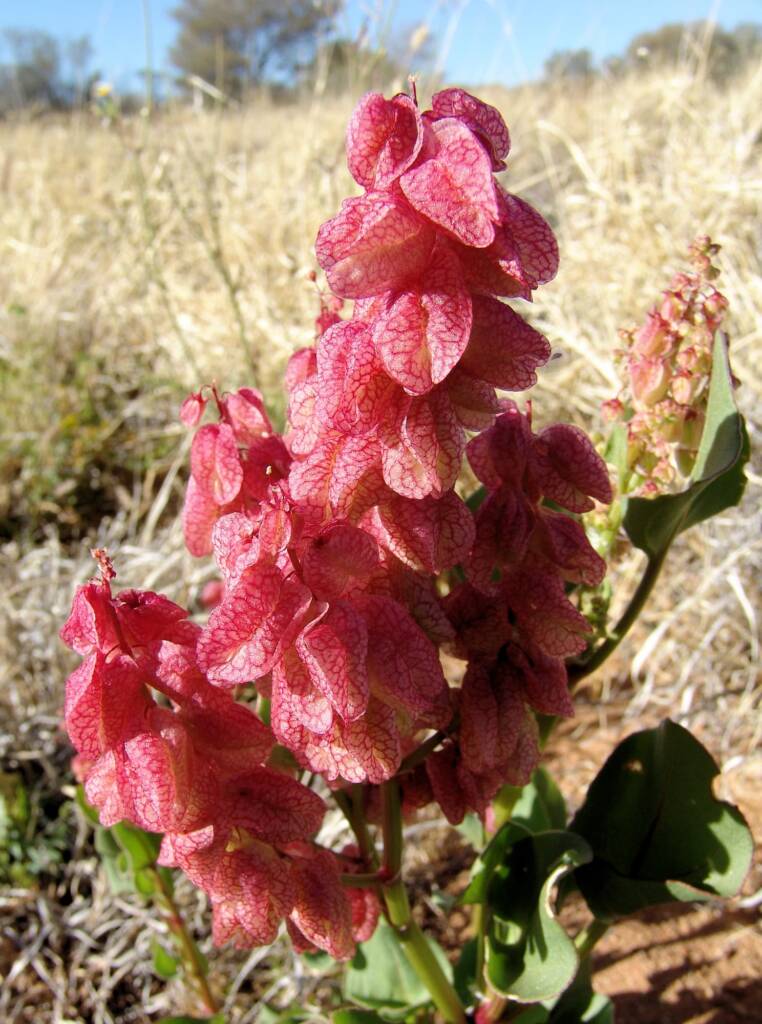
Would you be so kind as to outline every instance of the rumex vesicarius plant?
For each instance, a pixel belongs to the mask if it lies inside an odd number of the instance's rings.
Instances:
[[[629,761],[615,751],[570,826],[553,781],[536,766],[554,719],[573,714],[570,683],[593,670],[616,645],[643,603],[675,534],[741,497],[745,434],[734,403],[724,344],[707,318],[704,349],[666,340],[679,310],[663,306],[631,340],[632,407],[609,403],[619,423],[606,452],[621,484],[614,510],[609,468],[582,429],[564,423],[534,430],[530,406],[499,395],[529,390],[550,354],[550,344],[504,300],[526,300],[557,272],[558,250],[551,228],[535,210],[496,181],[511,146],[500,112],[459,89],[445,89],[421,113],[415,96],[367,94],[353,113],[347,136],[348,168],[365,193],[349,199],[318,233],[316,254],[333,294],[323,300],[316,346],[294,353],[287,368],[288,422],[282,437],[275,432],[257,390],[204,388],[183,403],[182,420],[195,431],[183,523],[189,552],[215,558],[221,580],[205,595],[212,612],[203,626],[166,597],[147,591],[112,592],[113,567],[102,552],[100,577],[79,588],[61,637],[85,659],[66,684],[66,721],[87,798],[105,828],[124,821],[163,838],[150,869],[181,868],[212,902],[214,941],[246,947],[272,943],[284,921],[296,951],[324,950],[337,960],[351,960],[359,942],[370,945],[348,970],[345,999],[398,1019],[432,1002],[446,1020],[516,1018],[525,1002],[540,1021],[596,1010],[584,964],[593,942],[612,919],[653,901],[735,891],[744,876],[749,836],[737,811],[711,797],[712,761],[691,736],[674,724],[631,737]],[[435,801],[453,826],[469,819],[485,844],[463,901],[474,906],[474,935],[453,977],[413,920],[402,878],[401,820]],[[621,523],[649,557],[647,573],[624,618],[597,642],[582,599],[600,590],[607,564],[589,541],[581,516],[593,511],[611,532]],[[573,943],[555,919],[557,883],[568,874],[595,914],[590,928]],[[622,482],[652,470],[642,492],[657,495],[679,440],[683,469],[688,426],[692,431],[688,489],[650,502]],[[355,844],[334,851],[316,841],[328,799],[336,800],[354,832]],[[401,949],[424,988],[422,994],[392,991],[385,955],[367,955]],[[657,456],[648,456],[649,440],[678,403],[681,430],[659,433]],[[464,664],[461,684],[451,686],[442,669],[443,652]],[[696,770],[666,776],[665,749]],[[479,487],[466,500],[461,495],[464,457]],[[698,789],[695,812],[686,822],[682,787]],[[197,963],[194,968],[211,1012],[215,1000]],[[733,853],[716,864],[708,836]],[[661,500],[673,503],[651,524],[652,511]],[[344,299],[354,300],[351,318],[340,318]],[[667,355],[676,353],[669,396]]]

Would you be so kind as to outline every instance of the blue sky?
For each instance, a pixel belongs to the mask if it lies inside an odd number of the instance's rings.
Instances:
[[[513,84],[539,75],[546,58],[555,50],[588,47],[597,58],[622,52],[633,35],[672,21],[689,21],[711,16],[728,28],[745,21],[762,22],[762,0],[641,0],[637,4],[621,0],[398,0],[347,0],[340,26],[344,33],[355,38],[370,13],[371,30],[379,21],[373,14],[382,8],[391,14],[394,32],[427,21],[437,38],[440,66],[448,80],[476,85],[491,82]],[[88,33],[96,50],[92,66],[119,89],[136,86],[135,70],[146,64],[143,13],[144,1],[149,11],[155,69],[168,68],[167,52],[175,34],[175,23],[169,13],[178,0],[0,0],[0,30],[11,27],[44,29],[64,39]],[[6,56],[0,40],[0,61]]]

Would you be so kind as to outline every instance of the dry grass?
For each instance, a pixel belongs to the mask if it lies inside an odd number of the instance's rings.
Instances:
[[[214,377],[229,388],[254,381],[280,406],[279,378],[290,351],[311,341],[316,298],[309,279],[315,230],[353,188],[343,163],[343,127],[355,96],[296,108],[256,105],[222,114],[180,112],[108,126],[88,116],[70,121],[0,124],[0,295],[1,454],[0,521],[17,533],[0,552],[4,587],[0,615],[0,759],[35,787],[58,792],[67,758],[57,723],[68,659],[55,638],[74,587],[91,572],[86,550],[93,539],[113,549],[123,582],[152,587],[192,602],[208,570],[184,556],[176,515],[186,451],[174,417],[182,393]],[[738,395],[757,445],[762,411],[759,371],[761,340],[762,72],[721,90],[692,73],[594,85],[585,91],[565,92],[536,87],[487,95],[504,110],[515,142],[506,185],[533,200],[556,227],[563,255],[559,278],[540,292],[531,316],[564,355],[543,378],[533,397],[539,420],[562,416],[590,425],[602,400],[618,388],[612,358],[617,326],[642,318],[696,233],[707,232],[722,244],[722,289],[730,299],[733,366],[744,385]],[[753,466],[745,506],[680,541],[660,590],[626,652],[636,657],[633,684],[624,658],[615,660],[599,689],[585,693],[604,717],[611,695],[627,696],[629,717],[651,724],[667,712],[699,730],[723,762],[759,756],[759,583],[762,560],[759,463]],[[108,896],[85,836],[72,839],[79,859],[54,874],[41,890],[8,890],[0,896],[0,961],[24,947],[0,1000],[0,1017],[11,1022],[60,1020],[124,1021],[170,1010],[179,992],[154,983],[144,956],[157,925],[145,909]],[[317,985],[280,950],[248,958],[226,954],[215,969],[218,982],[238,979],[230,1001],[231,1021],[253,1020],[264,992],[280,1003],[307,998]],[[626,586],[639,570],[635,555],[618,570]],[[205,927],[194,896],[185,901],[202,935]]]

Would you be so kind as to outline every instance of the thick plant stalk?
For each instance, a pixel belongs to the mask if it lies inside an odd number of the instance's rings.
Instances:
[[[382,888],[389,921],[411,966],[428,990],[434,1003],[448,1024],[465,1024],[465,1013],[457,994],[444,973],[424,935],[412,917],[408,896],[400,875],[402,856],[402,825],[399,790],[398,784],[393,779],[382,786],[383,810],[384,870],[390,881]]]

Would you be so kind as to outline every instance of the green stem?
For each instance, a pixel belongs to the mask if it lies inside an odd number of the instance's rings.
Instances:
[[[606,933],[611,926],[609,923],[596,919],[592,919],[594,920],[575,937],[574,942],[578,954],[581,961],[585,960],[590,954],[592,950],[597,943]]]
[[[362,857],[369,866],[375,869],[379,866],[379,859],[375,844],[371,838],[365,814],[365,792],[363,786],[356,783],[352,788],[351,795],[351,802],[355,821],[357,826],[356,833],[358,844]]]
[[[482,993],[484,986],[483,978],[485,962],[486,932],[489,920],[489,908],[483,903],[476,903],[473,908],[472,923],[476,938],[476,948],[475,983],[477,993]]]
[[[434,1003],[448,1024],[465,1024],[465,1013],[456,992],[444,973],[423,933],[413,918],[406,890],[400,876],[402,860],[402,824],[399,787],[397,781],[391,780],[382,785],[384,853],[383,872],[389,880],[383,890],[389,921],[411,966],[428,990]]]
[[[569,666],[569,683],[572,687],[599,668],[616,649],[639,616],[655,584],[663,565],[668,550],[668,546],[657,555],[649,558],[645,571],[626,609],[616,625],[607,638],[587,660],[575,666]]]
[[[349,873],[340,875],[340,880],[343,885],[348,888],[376,888],[387,880],[385,872],[374,872],[372,873]]]
[[[392,880],[399,876],[401,870],[403,841],[402,836],[402,822],[400,792],[398,783],[393,779],[384,783],[381,788],[382,804],[382,825],[384,849],[383,867],[387,874],[387,878]]]
[[[219,1006],[210,988],[206,974],[206,969],[200,952],[188,930],[179,908],[174,899],[171,888],[167,885],[160,869],[155,867],[150,869],[166,913],[168,925],[180,952],[185,969],[195,982],[206,1011],[213,1016],[218,1012]]]
[[[374,869],[378,867],[379,861],[375,846],[370,835],[364,811],[363,789],[361,785],[352,786],[351,796],[346,790],[339,790],[333,793],[335,801],[347,820],[355,836],[361,856],[368,867]]]

